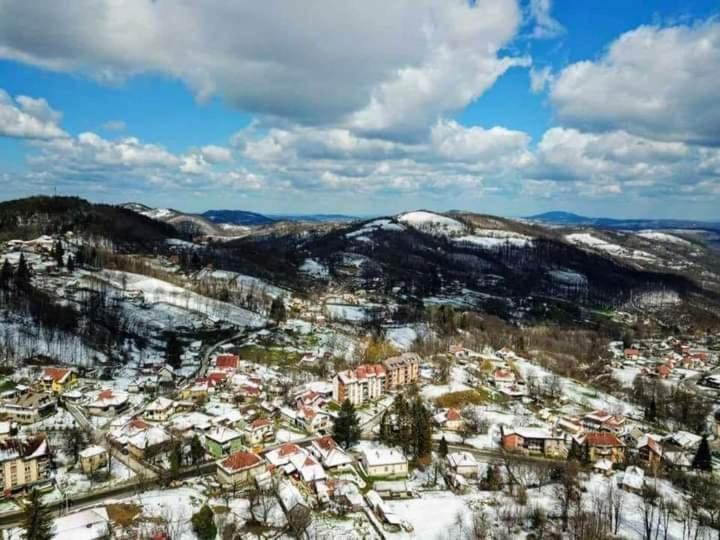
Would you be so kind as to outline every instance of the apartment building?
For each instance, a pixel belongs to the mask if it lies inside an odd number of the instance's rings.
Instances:
[[[334,377],[333,399],[338,402],[342,402],[347,399],[355,406],[377,399],[382,396],[385,388],[387,373],[385,367],[381,364],[363,364],[351,370],[346,370],[339,373]]]
[[[30,424],[37,422],[50,415],[56,410],[56,402],[51,394],[43,392],[36,392],[28,390],[20,391],[16,389],[8,392],[4,392],[0,399],[0,416],[7,420],[16,422],[20,424]]]
[[[387,390],[391,390],[416,382],[419,377],[419,370],[420,358],[418,354],[414,353],[403,353],[401,355],[389,358],[384,361],[384,366],[387,372],[385,384]]]
[[[47,464],[48,460],[48,445],[47,438],[43,434],[29,438],[10,438],[0,442],[0,484],[6,494],[35,485],[48,480]]]

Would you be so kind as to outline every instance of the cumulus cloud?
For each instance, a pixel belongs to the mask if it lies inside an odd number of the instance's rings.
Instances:
[[[79,0],[72,2],[6,0],[0,3],[0,56],[53,70],[84,73],[103,81],[117,81],[141,73],[158,72],[182,79],[201,100],[217,94],[242,110],[315,125],[343,121],[349,127],[407,137],[409,132],[429,127],[440,114],[462,108],[483,93],[507,68],[527,61],[501,56],[500,50],[513,38],[521,18],[516,0],[416,0],[345,2],[322,0],[311,2],[284,2],[279,9],[268,9],[264,2],[232,2],[217,0],[199,3],[189,0],[151,2],[147,0]],[[47,20],[53,20],[53,32],[47,32]]]
[[[66,137],[66,133],[58,126],[62,117],[61,113],[52,109],[45,99],[38,99],[20,95],[14,99],[4,90],[0,89],[0,136],[33,139],[48,139]]]
[[[720,21],[712,20],[699,24],[667,27],[643,26],[622,35],[611,44],[606,54],[597,61],[583,61],[572,64],[560,72],[551,87],[551,100],[560,121],[566,125],[593,131],[610,130],[622,130],[649,138],[712,145],[720,144],[720,68]]]
[[[201,155],[206,162],[214,164],[221,163],[226,163],[232,161],[233,157],[230,149],[228,148],[215,145],[207,145],[201,148]]]

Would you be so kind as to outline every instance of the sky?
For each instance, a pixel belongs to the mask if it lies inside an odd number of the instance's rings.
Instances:
[[[97,202],[136,202],[194,212],[215,209],[240,209],[269,213],[339,213],[376,216],[421,208],[440,211],[458,209],[513,217],[560,209],[591,216],[720,219],[720,4],[715,0],[331,0],[297,1],[191,0],[0,0],[0,200],[39,194],[77,195]]]

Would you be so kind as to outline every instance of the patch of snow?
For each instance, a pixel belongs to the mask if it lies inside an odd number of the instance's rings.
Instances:
[[[401,222],[411,226],[421,231],[440,236],[455,236],[463,233],[468,229],[465,225],[456,220],[436,213],[424,211],[415,211],[399,215],[397,219]]]
[[[636,235],[644,239],[689,246],[692,245],[689,241],[674,235],[666,233],[650,230],[644,230],[636,233]]]
[[[300,272],[304,273],[310,276],[318,278],[327,278],[329,275],[329,271],[327,266],[319,262],[315,259],[307,258],[299,268]]]
[[[592,249],[603,252],[613,256],[626,258],[650,262],[655,260],[655,257],[650,253],[640,250],[628,249],[592,235],[588,233],[573,233],[564,236],[565,240],[574,245]]]

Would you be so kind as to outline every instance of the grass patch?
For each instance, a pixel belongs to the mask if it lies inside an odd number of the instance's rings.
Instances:
[[[489,397],[487,392],[481,389],[474,389],[472,390],[468,390],[452,392],[444,394],[436,398],[435,401],[436,405],[441,408],[461,408],[467,405],[477,405],[488,402]]]
[[[137,505],[128,503],[115,503],[106,505],[106,510],[110,519],[117,524],[123,527],[128,527],[141,512],[141,508]]]
[[[9,379],[7,379],[0,382],[0,392],[2,392],[6,391],[13,390],[16,388],[16,383]]]

